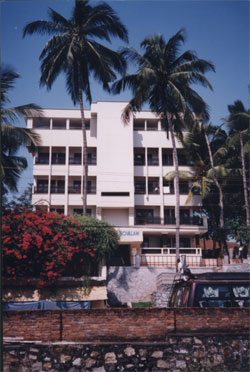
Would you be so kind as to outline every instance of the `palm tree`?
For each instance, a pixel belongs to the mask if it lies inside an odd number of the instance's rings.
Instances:
[[[229,117],[226,121],[229,127],[229,146],[236,147],[240,142],[240,154],[242,170],[243,187],[244,197],[246,216],[246,225],[248,225],[250,221],[249,210],[248,195],[247,191],[246,170],[245,162],[244,145],[244,139],[249,142],[249,130],[250,114],[250,110],[246,110],[243,104],[240,100],[236,100],[233,105],[228,105],[228,109],[230,113]]]
[[[50,8],[48,12],[49,21],[41,20],[35,21],[26,25],[23,32],[23,36],[30,35],[37,33],[42,35],[47,34],[51,37],[46,44],[40,56],[41,64],[41,71],[40,86],[46,86],[49,91],[55,80],[61,72],[65,73],[67,90],[74,104],[80,103],[83,142],[82,151],[82,161],[84,169],[84,177],[82,174],[83,194],[83,214],[86,215],[88,170],[87,157],[87,143],[83,101],[83,92],[88,102],[92,102],[90,82],[90,74],[102,84],[104,90],[109,91],[109,83],[117,78],[115,72],[124,73],[125,69],[125,60],[120,54],[110,49],[96,41],[96,38],[110,42],[110,37],[119,37],[121,40],[128,41],[127,30],[113,10],[110,6],[104,3],[93,6],[90,5],[88,0],[75,0],[75,5],[72,12],[72,16],[68,20],[54,10]]]
[[[180,179],[188,179],[193,181],[191,188],[186,201],[186,206],[198,191],[204,201],[205,199],[207,206],[211,213],[211,223],[214,229],[213,234],[214,239],[219,237],[219,241],[223,240],[221,236],[223,234],[218,234],[217,223],[215,223],[216,209],[214,204],[216,199],[214,192],[213,184],[217,187],[219,195],[219,218],[220,232],[224,231],[224,209],[222,188],[217,179],[222,179],[228,175],[231,169],[227,169],[221,160],[226,151],[225,144],[227,136],[225,132],[219,127],[212,126],[211,124],[205,126],[201,121],[197,120],[194,124],[191,132],[186,132],[182,142],[183,144],[185,153],[188,159],[192,161],[193,165],[193,171],[179,171]],[[169,172],[166,176],[167,179],[171,179],[175,177],[175,172]],[[221,244],[221,256],[223,253],[223,247]]]
[[[27,166],[27,161],[24,157],[17,155],[17,153],[21,146],[28,146],[31,151],[34,151],[36,147],[40,144],[40,136],[33,130],[13,125],[13,123],[26,116],[42,116],[42,111],[36,104],[30,104],[9,108],[5,108],[6,104],[10,103],[8,96],[9,89],[12,89],[15,81],[19,76],[10,66],[3,66],[1,72],[1,80],[0,84],[1,90],[1,106],[0,110],[1,116],[1,140],[2,144],[1,153],[1,176],[3,181],[2,188],[2,194],[8,193],[8,190],[17,192],[17,184],[21,173]]]
[[[175,210],[176,220],[176,262],[179,258],[180,223],[179,210],[180,199],[179,192],[179,180],[178,161],[175,134],[182,136],[182,132],[187,122],[192,123],[194,120],[194,115],[201,116],[208,118],[208,112],[206,104],[196,91],[191,88],[191,84],[195,83],[199,83],[206,87],[213,88],[204,75],[207,71],[214,70],[213,64],[205,60],[197,58],[195,54],[191,51],[186,51],[180,55],[179,52],[180,45],[184,42],[184,31],[180,30],[166,42],[161,35],[146,38],[140,45],[144,50],[143,56],[131,48],[124,50],[123,55],[138,65],[137,73],[126,76],[113,85],[113,92],[118,93],[128,87],[132,90],[133,97],[130,101],[125,110],[123,115],[124,121],[128,121],[131,113],[134,111],[139,111],[144,103],[148,102],[151,110],[155,112],[162,120],[168,133],[170,132],[173,148],[173,154],[176,176],[176,206]]]

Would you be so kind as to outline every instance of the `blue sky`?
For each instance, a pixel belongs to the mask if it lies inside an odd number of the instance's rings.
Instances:
[[[210,107],[211,122],[218,125],[227,114],[227,105],[232,103],[238,98],[248,107],[249,61],[249,1],[213,0],[205,1],[175,0],[169,1],[141,0],[107,1],[115,10],[129,31],[129,45],[139,49],[140,42],[147,36],[162,33],[166,41],[181,28],[186,29],[186,41],[183,47],[182,51],[189,49],[194,50],[200,58],[207,59],[214,63],[217,73],[210,73],[206,75],[214,88],[213,92],[201,87],[196,88]],[[65,89],[64,76],[59,77],[49,93],[45,88],[39,88],[40,68],[39,55],[48,38],[47,36],[28,36],[23,40],[22,35],[23,27],[28,23],[40,19],[47,19],[47,9],[51,7],[66,17],[70,16],[74,0],[36,1],[7,1],[1,3],[1,62],[12,66],[21,75],[10,95],[11,107],[32,102],[46,108],[70,108],[74,107]],[[102,91],[101,87],[93,81],[92,88],[93,101],[102,100],[130,100],[130,91],[117,96],[110,95]],[[20,193],[24,190],[28,182],[32,182],[32,167],[31,156],[26,154],[30,164],[29,169],[23,173],[19,186]],[[113,39],[111,47],[115,49],[123,45],[118,39]],[[89,3],[97,3],[92,0]],[[25,125],[21,121],[19,125]]]

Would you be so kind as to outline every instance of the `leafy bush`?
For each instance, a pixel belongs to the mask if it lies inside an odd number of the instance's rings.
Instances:
[[[25,278],[29,282],[31,278],[39,278],[38,286],[42,287],[52,282],[59,277],[64,275],[69,269],[71,262],[77,262],[79,267],[83,267],[87,264],[90,265],[96,258],[97,247],[95,245],[96,239],[88,229],[83,229],[75,218],[65,216],[50,212],[42,212],[22,211],[16,210],[5,210],[2,219],[3,277],[11,279]]]

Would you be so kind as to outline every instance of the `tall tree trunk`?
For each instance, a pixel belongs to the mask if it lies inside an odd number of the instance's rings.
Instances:
[[[219,183],[215,174],[215,172],[213,158],[210,145],[206,131],[205,127],[204,129],[204,133],[207,146],[209,155],[210,162],[212,170],[212,177],[215,184],[218,189],[219,193],[219,197],[220,213],[219,221],[221,230],[224,234],[224,211],[223,196],[222,189]],[[223,245],[220,245],[221,249],[221,258],[223,255]]]
[[[179,253],[180,243],[180,204],[179,183],[179,177],[178,158],[176,144],[174,131],[172,123],[172,116],[168,113],[167,112],[167,117],[169,128],[170,133],[173,147],[173,157],[175,169],[175,186],[176,204],[175,209],[176,229],[176,272],[178,272],[178,262],[180,257]]]
[[[82,91],[80,87],[79,90],[79,99],[81,116],[82,132],[83,141],[82,152],[82,162],[84,171],[84,175],[82,176],[83,184],[82,183],[83,191],[83,215],[86,215],[87,205],[87,189],[88,173],[87,154],[87,140],[86,131],[85,120],[83,104]]]
[[[243,141],[242,132],[240,132],[240,143],[241,157],[242,169],[243,187],[244,193],[244,197],[246,212],[246,225],[248,225],[250,221],[249,212],[249,207],[247,191],[246,172],[244,154],[244,146]]]

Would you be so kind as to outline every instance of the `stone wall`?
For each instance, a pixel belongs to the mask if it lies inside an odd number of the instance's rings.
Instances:
[[[218,334],[223,332],[231,334],[242,332],[249,332],[250,328],[249,319],[249,309],[247,308],[170,308],[166,309],[156,308],[114,308],[110,309],[99,309],[89,310],[81,309],[47,310],[43,311],[39,310],[27,311],[3,311],[3,337],[18,337],[24,340],[30,341],[39,340],[45,342],[70,341],[75,342],[99,342],[104,341],[108,342],[155,341],[165,341],[166,336],[172,333],[192,333],[213,332]]]
[[[108,372],[115,371],[134,372],[139,371],[150,372],[154,371],[165,372],[196,372],[200,371],[209,372],[245,372],[249,371],[250,366],[248,362],[249,341],[246,336],[221,335],[193,336],[188,335],[182,336],[168,336],[164,343],[155,343],[147,344],[143,343],[117,344],[108,343],[104,344],[61,344],[9,343],[3,345],[3,355],[4,367],[3,372],[55,372],[59,371],[68,372]]]
[[[120,306],[124,304],[135,302],[146,302],[152,300],[152,294],[157,291],[158,278],[163,274],[167,279],[166,284],[172,284],[176,273],[175,268],[165,267],[143,267],[135,268],[137,267],[113,266],[108,269],[107,281],[108,301],[111,306]],[[216,268],[201,267],[191,268],[192,273],[197,273],[215,271]]]

